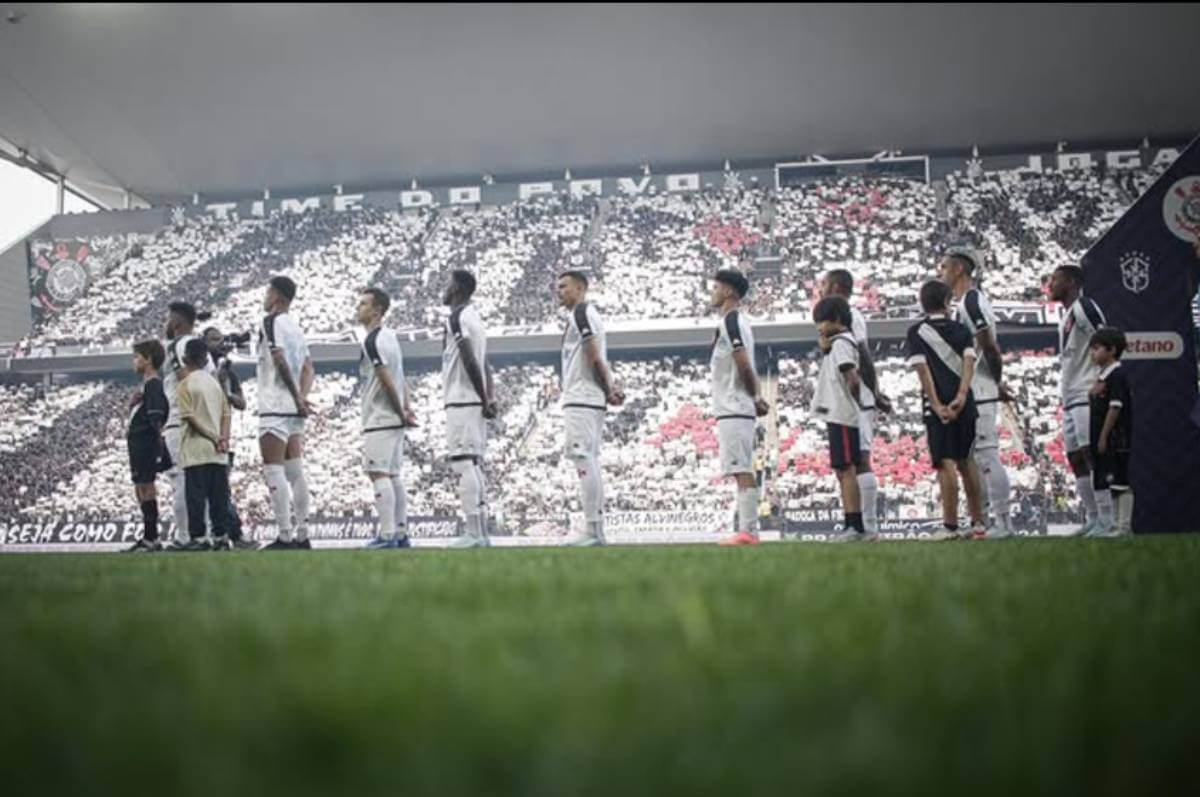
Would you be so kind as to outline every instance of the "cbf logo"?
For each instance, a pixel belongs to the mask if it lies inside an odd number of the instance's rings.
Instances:
[[[1122,256],[1119,262],[1123,285],[1129,291],[1136,294],[1140,293],[1149,287],[1150,281],[1150,260],[1145,253],[1138,251],[1131,251]]]
[[[1165,194],[1163,208],[1164,222],[1175,236],[1191,244],[1200,241],[1200,176],[1190,176],[1178,180]]]

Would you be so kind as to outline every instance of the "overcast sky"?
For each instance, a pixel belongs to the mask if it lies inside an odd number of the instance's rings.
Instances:
[[[50,218],[54,213],[56,188],[51,182],[30,171],[0,160],[0,251],[7,249],[11,244]],[[93,206],[68,193],[65,202],[65,212],[83,212],[95,210]]]

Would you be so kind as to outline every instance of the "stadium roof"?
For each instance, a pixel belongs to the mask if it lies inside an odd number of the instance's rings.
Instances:
[[[108,205],[119,204],[122,188],[155,203],[180,200],[196,192],[215,198],[259,192],[400,185],[412,179],[521,175],[570,167],[577,174],[614,165],[682,163],[795,155],[1018,145],[1022,143],[1189,135],[1200,126],[1194,76],[1200,73],[1200,5],[1044,6],[377,6],[18,4],[1,7],[9,19],[0,23],[0,136]]]

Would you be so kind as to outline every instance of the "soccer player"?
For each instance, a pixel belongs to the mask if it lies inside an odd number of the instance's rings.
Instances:
[[[1085,535],[1095,527],[1111,525],[1114,513],[1112,497],[1105,486],[1094,487],[1089,446],[1089,391],[1096,381],[1100,370],[1093,362],[1089,352],[1092,337],[1105,323],[1105,316],[1095,301],[1082,295],[1083,271],[1079,266],[1068,265],[1057,268],[1050,278],[1050,298],[1063,304],[1063,313],[1059,325],[1059,342],[1061,369],[1060,390],[1062,401],[1064,445],[1069,465],[1075,477],[1077,492],[1085,512],[1085,524],[1071,532],[1071,536]]]
[[[926,317],[907,331],[907,362],[918,372],[923,394],[923,417],[933,465],[937,471],[941,495],[944,529],[932,535],[935,541],[960,538],[958,523],[958,474],[962,477],[972,523],[972,538],[986,537],[979,472],[972,456],[977,428],[977,415],[972,390],[976,356],[972,346],[973,336],[966,326],[949,319],[951,290],[944,282],[928,281],[920,289],[920,301]]]
[[[879,391],[875,369],[870,351],[867,325],[864,315],[851,305],[850,310],[852,322],[850,328],[856,342],[859,354],[858,372],[862,386],[859,395],[862,401],[858,422],[860,454],[856,468],[858,485],[862,503],[863,523],[868,534],[878,534],[878,480],[873,472],[870,454],[872,443],[876,407],[885,414],[891,411],[891,401]],[[852,274],[844,269],[834,269],[824,275],[819,286],[822,299],[839,295],[849,303],[853,293],[854,284]]]
[[[363,459],[365,471],[372,486],[379,525],[378,535],[365,546],[370,549],[409,548],[406,495],[402,474],[405,427],[417,425],[405,380],[401,348],[395,332],[382,326],[382,321],[390,306],[390,297],[384,290],[372,287],[361,291],[355,317],[365,331],[360,362],[360,376],[365,386],[362,395],[361,414],[363,430]]]
[[[228,457],[230,422],[230,406],[219,383],[207,370],[209,355],[206,343],[199,337],[187,342],[184,353],[184,369],[178,385],[178,408],[182,431],[180,450],[185,479],[190,541],[184,545],[174,544],[168,550],[195,551],[228,549],[231,524],[229,513]],[[206,528],[206,516],[212,519],[212,530]]]
[[[489,547],[483,463],[486,445],[486,421],[495,418],[497,413],[490,372],[486,363],[487,333],[477,310],[470,302],[476,287],[475,277],[466,270],[454,270],[443,294],[443,303],[451,309],[443,330],[443,361],[442,370],[446,418],[448,459],[459,477],[460,497],[465,523],[465,533],[451,545],[456,548]]]
[[[968,328],[973,336],[975,351],[981,356],[975,367],[972,387],[977,413],[977,427],[973,455],[981,475],[984,488],[984,518],[994,514],[995,524],[982,535],[990,539],[1008,538],[1013,535],[1011,516],[1011,482],[1000,457],[998,430],[998,403],[1012,400],[1002,382],[1003,359],[996,340],[996,318],[987,298],[974,282],[979,269],[973,256],[963,253],[951,253],[942,259],[939,270],[941,280],[950,287],[957,302],[954,319]]]
[[[1091,537],[1122,537],[1131,535],[1134,496],[1129,478],[1129,462],[1131,457],[1133,428],[1133,402],[1130,384],[1120,361],[1126,346],[1126,336],[1118,329],[1103,327],[1093,334],[1090,340],[1090,358],[1099,370],[1095,384],[1089,391],[1090,407],[1089,443],[1094,463],[1094,478],[1096,491],[1111,491],[1114,508],[1114,522],[1106,524],[1102,518],[1087,534]]]
[[[264,465],[264,476],[271,498],[278,530],[278,538],[265,546],[265,550],[311,549],[307,526],[309,494],[303,467],[303,436],[305,419],[313,412],[308,397],[315,375],[309,350],[303,332],[288,312],[296,293],[296,284],[289,277],[277,276],[271,279],[264,298],[263,306],[266,313],[259,331],[258,390],[259,445]]]
[[[606,405],[619,406],[624,402],[624,393],[614,386],[607,362],[606,333],[599,312],[587,301],[588,279],[581,271],[566,271],[558,276],[557,293],[560,305],[567,309],[568,317],[562,341],[562,364],[561,381],[565,454],[572,462],[579,476],[585,525],[583,533],[569,538],[566,545],[585,547],[605,544],[603,529],[603,506],[604,496],[601,465],[601,448]]]
[[[143,520],[143,535],[127,552],[152,552],[158,550],[158,509],[155,479],[168,463],[162,431],[170,410],[159,372],[165,362],[165,352],[161,343],[155,339],[137,343],[133,348],[133,368],[142,381],[142,388],[133,395],[127,437],[132,479]]]
[[[195,323],[199,316],[194,306],[186,302],[174,302],[169,305],[164,349],[166,361],[163,376],[163,388],[169,404],[169,413],[163,432],[171,466],[167,473],[173,487],[173,510],[175,522],[174,541],[182,546],[190,541],[184,473],[181,464],[180,448],[182,437],[182,428],[178,413],[177,400],[178,383],[184,371],[184,353],[187,343],[196,338],[194,331]]]
[[[767,414],[770,406],[761,398],[756,372],[753,334],[749,322],[739,310],[740,303],[749,291],[749,282],[743,274],[733,269],[721,269],[712,279],[710,306],[721,313],[711,348],[710,362],[713,413],[716,419],[721,475],[734,477],[737,485],[735,535],[722,541],[721,545],[754,545],[759,543],[757,528],[758,493],[754,464],[756,418]]]
[[[859,424],[864,389],[859,376],[859,346],[849,328],[853,323],[848,302],[840,296],[831,296],[820,300],[814,308],[813,318],[822,340],[821,348],[826,352],[822,358],[813,405],[814,412],[827,426],[831,464],[839,483],[845,519],[843,531],[830,537],[831,542],[851,542],[868,539],[864,525],[857,467],[863,454]]]

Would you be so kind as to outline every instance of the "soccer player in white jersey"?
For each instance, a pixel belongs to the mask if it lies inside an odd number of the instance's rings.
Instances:
[[[459,476],[460,496],[465,523],[465,533],[451,545],[456,548],[489,547],[483,462],[486,445],[486,421],[495,418],[497,413],[490,373],[486,364],[486,331],[477,310],[470,302],[476,287],[475,277],[466,270],[452,271],[442,302],[451,309],[443,330],[443,363],[442,370],[446,419],[448,461]]]
[[[1091,299],[1082,295],[1083,271],[1079,266],[1060,266],[1052,275],[1050,283],[1050,298],[1063,304],[1063,313],[1059,325],[1059,342],[1061,369],[1060,388],[1062,400],[1064,445],[1069,465],[1076,479],[1077,492],[1085,511],[1085,523],[1071,533],[1073,537],[1106,530],[1112,523],[1114,513],[1111,493],[1104,489],[1096,490],[1093,485],[1089,437],[1090,424],[1089,391],[1098,379],[1100,368],[1093,363],[1090,356],[1089,343],[1092,337],[1106,322],[1101,308]]]
[[[870,350],[866,319],[858,308],[850,307],[852,324],[850,330],[857,344],[859,359],[857,371],[861,382],[859,396],[862,402],[858,422],[860,454],[857,466],[857,481],[862,503],[863,524],[868,535],[878,534],[878,481],[873,471],[870,457],[876,409],[884,413],[891,412],[890,400],[879,391],[876,374]],[[853,294],[853,276],[846,269],[834,269],[823,275],[820,286],[820,298],[840,297],[849,302]],[[822,348],[828,339],[821,337]]]
[[[557,295],[560,303],[568,312],[562,343],[562,364],[561,381],[565,455],[570,459],[579,476],[585,525],[583,533],[569,538],[566,545],[585,547],[605,544],[603,529],[603,486],[600,456],[606,405],[619,406],[625,401],[623,392],[614,386],[607,362],[606,332],[598,311],[587,301],[588,279],[581,271],[565,271],[557,279]]]
[[[1000,457],[998,430],[998,410],[1001,402],[1012,400],[1002,382],[1003,359],[996,340],[996,318],[986,296],[973,284],[978,270],[974,256],[955,251],[942,259],[939,269],[940,280],[950,287],[956,302],[954,320],[966,326],[974,337],[975,349],[980,358],[972,379],[972,389],[978,414],[973,456],[980,472],[986,498],[984,510],[985,519],[990,511],[995,523],[985,534],[972,534],[976,538],[1001,539],[1013,536],[1011,517],[1011,482]]]
[[[382,326],[382,321],[390,306],[390,296],[380,288],[367,288],[360,293],[355,319],[364,329],[359,373],[363,384],[361,412],[363,431],[363,459],[365,472],[372,486],[379,525],[378,535],[365,546],[370,549],[408,548],[406,496],[402,475],[404,428],[417,425],[404,376],[402,351],[395,332]]]
[[[288,312],[296,293],[296,285],[289,277],[277,276],[271,279],[264,298],[263,308],[266,313],[259,331],[258,388],[259,445],[264,465],[264,477],[269,491],[278,529],[278,538],[263,549],[270,550],[311,549],[307,526],[309,494],[303,467],[303,437],[305,420],[312,412],[308,399],[315,374],[307,343],[303,332]]]
[[[175,520],[174,543],[178,546],[186,545],[190,540],[184,472],[181,462],[182,425],[178,407],[178,387],[185,368],[184,356],[187,343],[197,337],[194,332],[195,323],[199,317],[194,306],[186,302],[172,302],[169,307],[164,346],[166,359],[162,374],[163,389],[167,397],[169,410],[167,421],[163,429],[163,434],[171,464],[167,472],[173,488],[172,504]]]
[[[757,529],[758,493],[754,463],[756,418],[767,414],[769,406],[760,396],[756,371],[753,334],[749,322],[739,310],[740,302],[749,291],[749,282],[743,274],[733,269],[721,269],[712,280],[710,306],[722,313],[713,340],[710,359],[713,414],[716,419],[721,475],[734,477],[737,484],[735,535],[722,541],[721,545],[753,545],[759,542]]]

